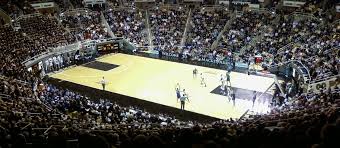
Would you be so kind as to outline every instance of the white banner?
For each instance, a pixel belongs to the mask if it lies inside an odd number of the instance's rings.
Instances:
[[[258,4],[248,4],[250,8],[259,9],[260,7],[260,5]]]
[[[251,4],[251,2],[247,1],[241,1],[243,0],[237,1],[239,0],[235,0],[231,2],[234,4]],[[229,0],[221,0],[223,1],[219,1],[219,4],[229,5]]]
[[[219,1],[219,4],[229,5],[229,1]]]
[[[85,5],[89,5],[90,3],[90,5],[101,4],[105,4],[106,2],[106,0],[84,0],[83,2]]]
[[[48,2],[44,3],[36,3],[30,5],[35,9],[37,9],[50,8],[55,7],[55,3],[53,2]]]
[[[340,13],[340,5],[337,5],[336,8],[336,12]]]
[[[292,7],[300,7],[306,3],[302,1],[288,1],[284,0],[283,2],[283,6]]]
[[[308,92],[311,92],[318,93],[322,90],[324,90],[324,91],[329,89],[334,90],[336,86],[337,87],[340,88],[340,75],[336,75],[338,76],[335,76],[323,81],[314,83],[309,85],[308,88]]]

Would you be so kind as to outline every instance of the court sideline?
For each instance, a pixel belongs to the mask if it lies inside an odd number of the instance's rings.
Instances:
[[[226,71],[210,68],[191,65],[172,62],[118,53],[99,58],[95,62],[110,65],[113,69],[100,69],[100,67],[84,65],[74,67],[55,74],[50,75],[51,77],[98,89],[103,89],[99,82],[104,76],[107,83],[106,90],[117,93],[164,105],[177,108],[180,108],[180,103],[176,99],[175,87],[176,83],[180,83],[181,89],[185,89],[189,96],[190,102],[186,103],[186,110],[222,119],[234,118],[238,118],[248,109],[254,108],[260,111],[264,112],[269,110],[268,106],[269,100],[261,100],[256,102],[254,107],[252,107],[252,101],[247,98],[237,98],[235,107],[229,100],[228,97],[211,92],[219,86],[221,74],[225,75]],[[272,78],[243,74],[244,73],[231,72],[231,83],[233,87],[250,91],[248,92],[256,91],[260,93],[265,91],[274,81]],[[194,68],[198,68],[198,74],[202,73],[204,78],[206,79],[207,87],[201,86],[199,75],[194,79],[192,73]]]

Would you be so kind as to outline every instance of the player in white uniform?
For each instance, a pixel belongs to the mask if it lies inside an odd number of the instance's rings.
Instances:
[[[200,84],[205,87],[206,87],[206,83],[202,73],[200,74],[201,78],[201,83]]]
[[[225,81],[223,75],[224,74],[221,74],[220,81],[221,82],[220,89],[220,93],[224,95],[225,95]]]
[[[222,73],[220,79],[221,85],[224,85],[225,80],[224,79],[223,75]]]
[[[181,88],[179,83],[177,83],[175,87],[176,90],[180,90]]]
[[[224,95],[225,95],[225,86],[226,85],[222,84],[220,86],[220,93]]]

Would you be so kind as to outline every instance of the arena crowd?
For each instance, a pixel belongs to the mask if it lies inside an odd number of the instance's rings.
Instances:
[[[48,147],[94,147],[103,148],[158,147],[237,148],[241,147],[270,148],[276,147],[281,148],[291,147],[304,148],[335,148],[339,147],[338,137],[340,137],[339,88],[332,90],[324,90],[320,93],[300,93],[286,98],[272,108],[271,112],[265,115],[252,115],[239,120],[231,119],[218,121],[210,123],[199,123],[195,121],[181,121],[164,113],[152,114],[141,108],[131,106],[125,107],[104,98],[89,98],[79,93],[49,84],[40,77],[40,72],[27,71],[23,61],[48,51],[50,48],[70,44],[80,40],[105,38],[109,36],[99,17],[99,11],[88,14],[65,15],[64,20],[59,23],[58,18],[52,16],[39,15],[19,20],[16,27],[5,25],[0,25],[0,132],[0,148]],[[194,57],[206,57],[213,58],[226,56],[229,52],[240,52],[240,58],[246,59],[258,54],[272,59],[269,64],[276,64],[294,59],[303,60],[309,69],[314,80],[340,74],[339,24],[330,20],[322,22],[312,19],[294,20],[286,15],[278,13],[280,19],[275,19],[271,13],[259,13],[251,11],[244,11],[241,18],[233,19],[227,16],[221,11],[192,11],[189,32],[189,38],[184,41],[184,48],[180,47],[186,24],[189,10],[183,7],[178,10],[170,8],[166,9],[160,8],[149,11],[149,18],[145,18],[146,14],[138,10],[133,11],[121,10],[105,10],[104,15],[114,34],[120,34],[131,42],[143,46],[148,46],[146,19],[149,19],[152,35],[152,44],[159,50],[171,53],[178,53],[183,52]],[[26,7],[27,3],[17,4],[10,3],[9,5],[0,5],[12,15],[21,15],[15,9],[21,10],[25,14],[35,12],[30,7]],[[59,62],[52,64],[52,68],[47,67],[47,73],[76,63],[71,59],[67,62],[61,57]],[[222,46],[215,49],[210,48],[222,30]],[[230,27],[225,30],[223,24],[217,18],[227,21],[232,20]],[[78,27],[77,23],[83,26],[73,33],[68,33],[67,28]],[[71,1],[74,7],[84,7],[80,1]],[[264,38],[259,42],[251,42],[258,37]],[[112,1],[116,7],[121,4],[117,1]],[[247,49],[241,49],[247,45],[251,47]]]

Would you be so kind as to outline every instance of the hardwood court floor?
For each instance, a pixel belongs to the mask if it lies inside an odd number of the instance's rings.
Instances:
[[[136,56],[124,54],[111,54],[95,60],[99,63],[105,63],[119,65],[113,69],[105,71],[84,66],[77,66],[49,76],[51,77],[87,86],[98,89],[103,89],[99,82],[103,76],[108,83],[105,90],[117,93],[172,107],[180,108],[180,103],[176,101],[175,84],[180,83],[182,89],[184,88],[189,95],[190,102],[186,103],[185,109],[194,112],[222,119],[234,118],[238,118],[248,109],[253,105],[250,101],[237,98],[235,108],[226,96],[210,93],[213,90],[220,85],[220,74],[225,75],[225,71],[216,69],[191,65],[172,62]],[[253,91],[263,92],[275,81],[271,78],[244,74],[233,72],[231,74],[231,83],[233,87],[241,88]],[[207,83],[207,87],[200,86],[200,77],[193,78],[192,71],[196,67],[199,73],[203,73]],[[262,110],[267,110],[267,103],[264,102],[254,105]]]

